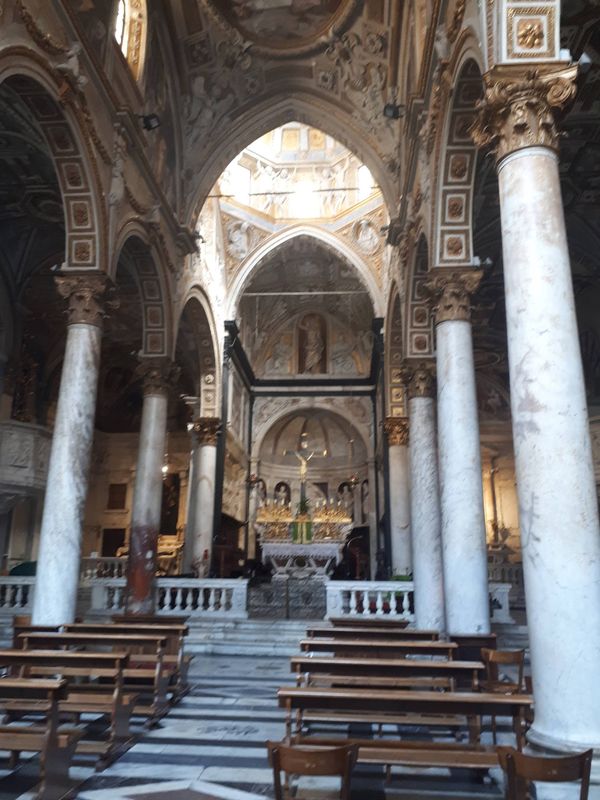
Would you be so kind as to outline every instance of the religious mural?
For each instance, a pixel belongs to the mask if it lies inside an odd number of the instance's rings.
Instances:
[[[246,38],[256,41],[269,40],[269,44],[281,47],[317,37],[328,28],[331,18],[344,4],[343,0],[214,0],[214,4],[228,22],[237,28]]]
[[[327,353],[326,349],[327,333],[325,320],[319,314],[307,314],[298,322],[299,336],[299,354],[298,361],[299,367],[298,372],[305,374],[321,374],[327,372]]]

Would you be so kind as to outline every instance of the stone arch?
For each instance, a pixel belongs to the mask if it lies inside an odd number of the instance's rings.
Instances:
[[[475,117],[477,103],[483,93],[483,84],[480,60],[471,48],[464,48],[454,62],[450,84],[453,88],[450,100],[445,113],[445,121],[441,135],[441,147],[436,162],[440,165],[437,183],[437,202],[435,208],[435,236],[433,258],[433,265],[444,267],[471,266],[477,263],[473,249],[472,217],[475,168],[478,151],[471,137],[470,129]]]
[[[361,280],[368,290],[373,307],[375,316],[383,316],[384,302],[382,293],[370,269],[364,260],[350,247],[336,235],[322,228],[309,225],[295,225],[271,237],[254,250],[241,265],[233,284],[229,290],[229,303],[227,309],[227,318],[231,319],[235,318],[238,306],[244,290],[256,268],[268,253],[295,238],[301,236],[309,236],[323,243],[338,253],[355,268]]]
[[[406,408],[403,371],[402,366],[404,355],[402,323],[402,308],[401,297],[396,283],[394,282],[391,288],[386,318],[384,341],[385,351],[385,374],[387,387],[386,398],[386,408],[388,416],[400,417],[406,415]]]
[[[221,369],[218,356],[219,351],[215,320],[209,301],[204,292],[199,286],[193,286],[187,294],[180,311],[175,327],[174,341],[176,342],[186,314],[190,317],[198,359],[198,385],[196,389],[198,399],[198,416],[214,417],[219,416],[221,389]]]
[[[330,102],[304,90],[293,91],[288,89],[254,104],[239,113],[224,130],[215,152],[206,155],[196,169],[197,189],[187,213],[187,223],[194,228],[208,194],[225,168],[246,146],[274,128],[293,121],[305,123],[321,130],[341,143],[368,167],[381,190],[388,209],[396,208],[398,198],[398,176],[389,171],[377,150],[375,141],[370,141],[363,131],[358,129],[351,117]]]
[[[80,123],[85,113],[77,103],[79,102],[66,78],[54,68],[49,68],[42,57],[22,46],[8,47],[0,55],[0,84],[5,84],[16,91],[39,127],[54,165],[63,202],[65,225],[65,258],[63,266],[64,270],[107,270],[106,212],[96,160],[88,130]]]
[[[136,226],[126,226],[117,240],[114,251],[115,255],[110,275],[115,279],[118,266],[122,264],[129,272],[137,284],[142,311],[142,346],[140,356],[171,356],[173,347],[171,316],[169,295],[159,257],[150,243],[144,231]]]
[[[406,279],[406,289],[405,310],[403,324],[405,358],[433,358],[435,350],[434,329],[432,314],[428,296],[425,289],[425,284],[429,276],[430,265],[429,248],[425,233],[421,232],[417,237]]]
[[[255,399],[255,408],[253,434],[251,449],[251,459],[258,459],[264,439],[273,426],[290,414],[319,410],[337,414],[356,429],[360,435],[368,454],[373,455],[372,421],[369,398],[350,397],[346,398],[314,398],[310,397],[284,398],[271,397],[265,399],[265,405],[262,409],[259,398]]]

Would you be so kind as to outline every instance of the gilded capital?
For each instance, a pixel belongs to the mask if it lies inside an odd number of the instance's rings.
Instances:
[[[408,443],[409,433],[409,422],[407,417],[386,417],[384,424],[384,429],[387,435],[389,446],[404,445],[405,447]]]
[[[78,273],[61,273],[54,278],[58,292],[67,302],[68,324],[87,324],[101,327],[109,309],[114,309],[118,307],[118,300],[113,297],[114,288],[111,280],[103,273],[84,274]]]
[[[179,376],[180,369],[170,358],[164,357],[142,357],[136,371],[137,377],[142,381],[144,395],[167,394],[169,390],[175,383]]]
[[[513,152],[527,147],[540,146],[557,150],[559,135],[557,120],[560,113],[576,95],[577,65],[559,68],[554,65],[548,65],[523,72],[522,65],[498,65],[485,74],[485,96],[478,102],[478,114],[471,128],[471,136],[478,147],[491,147],[498,161]]]
[[[410,371],[408,386],[408,395],[409,399],[414,398],[432,398],[435,394],[435,380],[433,368],[430,364],[420,363]]]
[[[448,270],[439,268],[434,270],[433,277],[425,283],[425,287],[431,298],[437,324],[448,320],[470,321],[471,313],[471,296],[478,288],[483,275],[483,271],[474,269],[466,270]]]
[[[195,420],[191,429],[192,434],[197,438],[198,444],[216,445],[217,441],[217,437],[221,428],[221,422],[220,418],[214,417],[200,417]]]

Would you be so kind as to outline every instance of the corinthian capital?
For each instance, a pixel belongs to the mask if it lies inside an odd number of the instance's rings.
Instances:
[[[114,292],[112,281],[103,273],[84,274],[80,273],[63,273],[55,277],[56,286],[60,295],[68,301],[67,313],[68,317],[68,324],[87,324],[101,327],[109,309],[114,309],[118,307],[118,300],[112,296]]]
[[[402,445],[408,445],[409,429],[408,417],[386,417],[384,424],[384,429],[387,435],[389,446]]]
[[[435,379],[432,365],[425,363],[420,363],[409,371],[408,394],[409,399],[418,397],[425,398],[430,398],[434,397],[435,391]]]
[[[431,297],[437,324],[450,320],[470,321],[471,311],[471,304],[470,297],[478,289],[483,274],[481,270],[448,270],[439,268],[434,271],[434,276],[426,282],[425,287]]]
[[[219,418],[215,417],[200,417],[194,421],[191,430],[193,434],[197,438],[198,444],[203,444],[216,445],[217,441],[217,437],[221,426],[221,422]]]
[[[144,395],[163,394],[167,394],[170,388],[174,385],[178,378],[180,370],[178,366],[169,358],[165,357],[142,357],[136,371],[136,375],[142,381]]]
[[[526,147],[539,146],[558,149],[558,130],[557,119],[560,112],[576,95],[577,65],[559,68],[554,65],[548,65],[524,72],[520,65],[498,65],[485,75],[485,93],[478,105],[478,115],[471,129],[472,138],[477,146],[491,146],[498,160],[515,151]]]

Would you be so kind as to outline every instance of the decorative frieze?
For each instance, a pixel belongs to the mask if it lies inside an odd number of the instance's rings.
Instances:
[[[389,446],[404,446],[408,445],[409,431],[409,421],[407,417],[387,417],[384,423],[384,429],[387,435],[388,443]]]
[[[109,309],[116,309],[119,304],[117,299],[113,297],[114,288],[111,280],[104,273],[84,274],[59,274],[55,279],[58,292],[68,303],[68,324],[87,324],[101,327]]]
[[[433,367],[425,363],[421,363],[410,370],[410,375],[408,385],[408,395],[409,399],[420,397],[423,398],[433,398],[435,395],[435,379]]]
[[[136,371],[136,376],[142,381],[144,395],[163,394],[167,394],[169,390],[175,383],[179,376],[180,369],[170,358],[164,357],[142,357]]]
[[[200,417],[195,420],[191,429],[192,433],[196,437],[198,444],[205,445],[211,445],[216,446],[218,435],[221,429],[221,420],[217,417]]]
[[[496,153],[497,161],[519,149],[536,146],[558,149],[558,132],[557,115],[575,97],[576,89],[577,65],[557,69],[554,64],[541,69],[530,70],[524,75],[521,66],[504,65],[495,67],[485,75],[485,95],[478,105],[479,113],[471,129],[471,136],[478,147],[488,146]]]
[[[446,321],[470,321],[471,315],[471,296],[478,288],[483,275],[482,270],[444,270],[438,269],[436,275],[426,282],[426,288],[431,297],[437,324]]]

